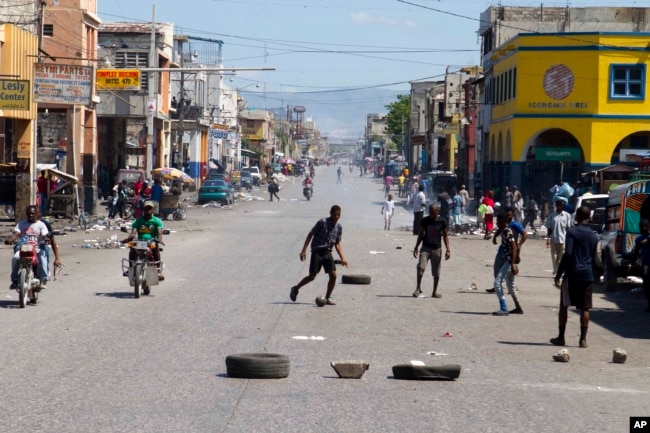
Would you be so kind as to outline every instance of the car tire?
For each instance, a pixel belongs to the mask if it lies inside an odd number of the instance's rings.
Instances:
[[[345,284],[351,284],[366,285],[371,283],[371,277],[368,275],[343,275],[342,278],[342,283]]]
[[[452,380],[456,379],[460,376],[461,366],[457,364],[451,364],[435,366],[428,366],[404,364],[392,366],[393,375],[395,379],[410,380]]]
[[[285,378],[289,376],[290,366],[289,357],[285,355],[269,353],[246,353],[242,354],[237,354],[226,356],[226,366],[228,376],[236,378],[263,379]]]

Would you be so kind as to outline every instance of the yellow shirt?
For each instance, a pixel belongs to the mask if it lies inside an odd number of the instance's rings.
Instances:
[[[406,167],[403,171],[405,177],[408,177],[409,173],[409,169],[407,168]]]
[[[405,179],[404,175],[400,175],[398,178],[398,184],[401,186],[405,185],[404,184]]]

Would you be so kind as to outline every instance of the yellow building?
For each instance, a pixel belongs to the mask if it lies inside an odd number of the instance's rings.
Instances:
[[[487,185],[522,185],[526,192],[546,192],[562,176],[563,180],[573,183],[581,179],[579,174],[631,159],[627,155],[645,152],[650,149],[650,98],[647,87],[650,52],[647,33],[590,33],[520,34],[494,50],[492,76],[486,81],[484,90],[486,106],[491,107],[491,119],[487,143]]]

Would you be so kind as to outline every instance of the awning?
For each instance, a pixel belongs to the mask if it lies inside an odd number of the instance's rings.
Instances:
[[[243,153],[247,153],[253,155],[257,155],[257,153],[253,151],[247,150],[249,149],[243,149],[242,147],[241,152]]]

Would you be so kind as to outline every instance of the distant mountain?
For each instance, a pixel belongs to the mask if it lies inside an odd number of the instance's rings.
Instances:
[[[366,89],[355,91],[300,93],[267,93],[266,97],[260,92],[246,92],[241,95],[248,101],[248,108],[265,109],[275,112],[277,117],[286,118],[286,111],[288,106],[292,111],[295,106],[303,106],[306,110],[303,116],[304,121],[311,119],[322,136],[326,136],[331,143],[346,141],[355,141],[364,136],[366,115],[370,113],[387,113],[385,106],[397,100],[397,94],[409,94],[409,89],[400,90],[399,89]],[[297,114],[293,112],[294,120]]]

